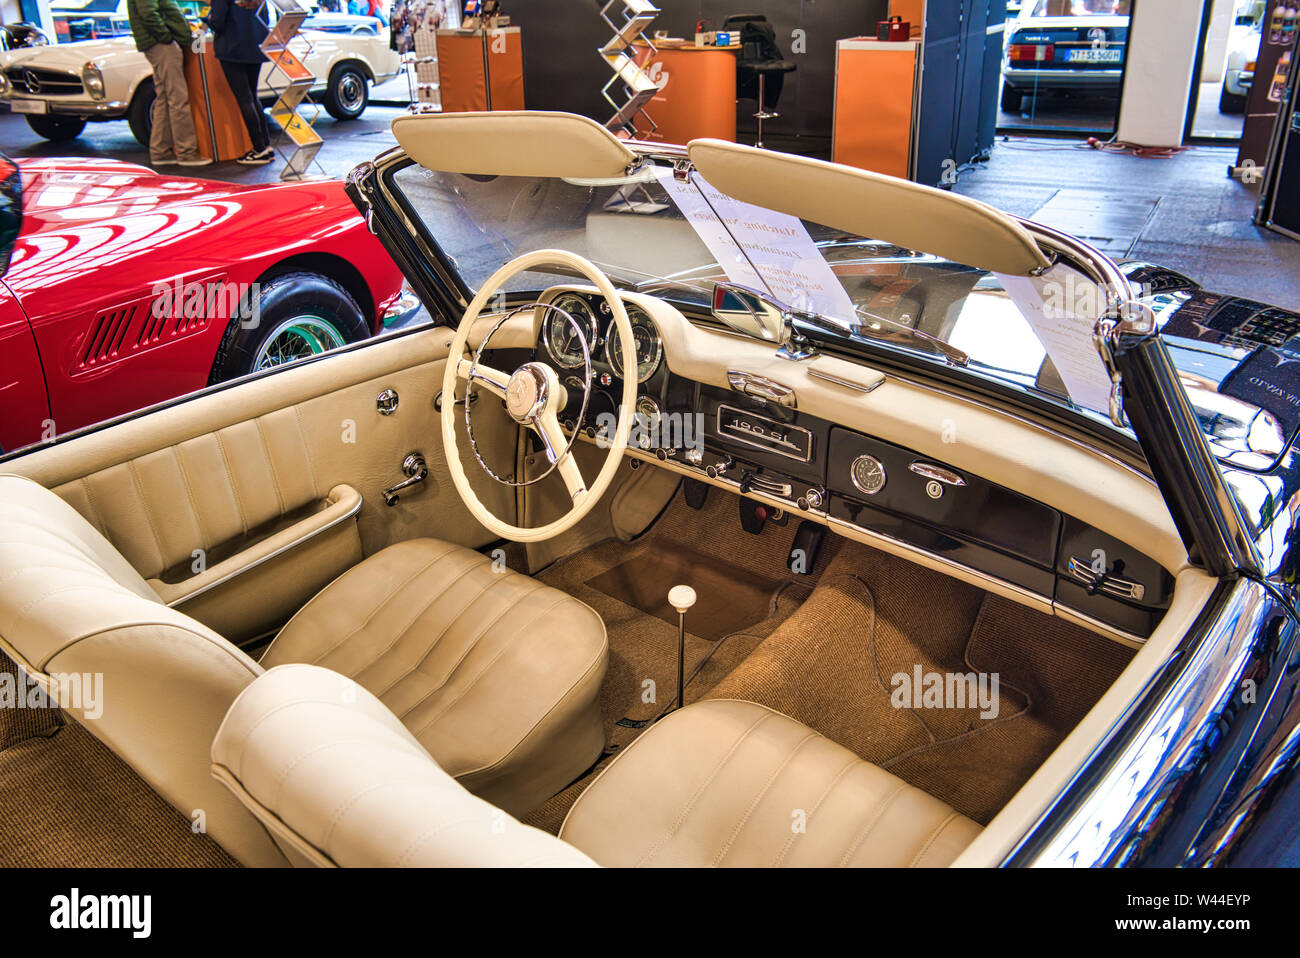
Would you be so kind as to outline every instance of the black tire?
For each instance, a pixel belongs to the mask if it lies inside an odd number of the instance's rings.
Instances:
[[[337,121],[353,120],[360,117],[368,105],[369,87],[367,75],[362,68],[354,64],[340,64],[331,71],[323,100],[326,111]]]
[[[155,97],[155,87],[152,79],[145,79],[138,85],[127,112],[127,119],[132,135],[145,148],[149,147],[152,128],[152,114]]]
[[[1228,90],[1225,84],[1222,88],[1219,103],[1219,112],[1223,114],[1240,114],[1245,113],[1247,97],[1243,95],[1233,94]]]
[[[228,381],[268,367],[294,361],[274,362],[267,356],[267,365],[260,365],[259,353],[276,338],[292,340],[296,335],[306,350],[301,357],[369,338],[370,329],[356,301],[340,284],[322,275],[308,272],[293,272],[276,276],[261,285],[255,318],[248,326],[238,317],[232,319],[217,350],[209,382],[213,384]],[[317,343],[322,349],[309,348],[310,337],[298,331],[304,327],[312,334],[333,330]],[[290,321],[299,321],[293,328],[284,329]]]
[[[54,142],[62,142],[74,139],[83,131],[86,125],[86,120],[77,117],[27,114],[26,119],[29,127],[41,137]]]
[[[1008,113],[1019,113],[1023,104],[1023,93],[1009,86],[1004,83],[1001,94],[1000,101],[1001,111]]]

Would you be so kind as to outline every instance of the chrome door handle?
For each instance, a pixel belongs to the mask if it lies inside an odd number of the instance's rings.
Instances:
[[[947,485],[958,486],[966,485],[965,479],[955,472],[939,465],[926,462],[918,461],[912,463],[909,467],[910,471],[927,479],[934,480]]]

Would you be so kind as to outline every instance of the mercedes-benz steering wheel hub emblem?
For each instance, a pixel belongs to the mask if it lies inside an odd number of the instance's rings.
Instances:
[[[536,371],[527,365],[517,370],[511,377],[506,389],[506,404],[508,412],[517,420],[523,421],[535,414],[544,398],[544,380]]]

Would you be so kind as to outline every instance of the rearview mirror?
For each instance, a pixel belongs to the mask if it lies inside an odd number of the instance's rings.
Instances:
[[[722,323],[744,334],[782,345],[789,340],[791,333],[788,308],[758,291],[734,284],[719,283],[714,286],[712,304],[712,315]]]

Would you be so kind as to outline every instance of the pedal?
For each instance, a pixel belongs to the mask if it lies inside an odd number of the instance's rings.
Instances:
[[[686,504],[691,508],[698,511],[705,505],[710,488],[708,484],[696,479],[685,477],[683,483],[683,493]]]
[[[744,531],[754,534],[760,534],[774,509],[743,496],[739,498],[740,521]]]
[[[826,527],[809,520],[804,520],[799,525],[794,536],[787,562],[787,566],[791,572],[798,574],[809,574],[814,569],[819,552],[825,537]]]

